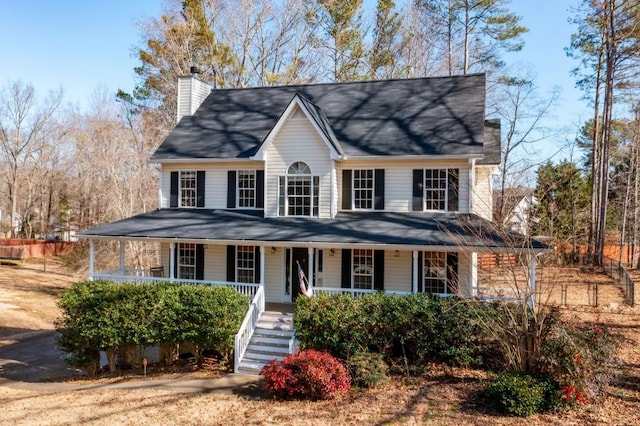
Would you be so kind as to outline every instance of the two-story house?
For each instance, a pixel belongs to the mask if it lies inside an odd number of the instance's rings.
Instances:
[[[134,240],[159,242],[163,277],[146,278],[233,285],[253,296],[258,288],[267,302],[294,302],[299,292],[298,263],[317,292],[354,293],[378,291],[473,296],[477,295],[477,254],[483,252],[512,252],[525,249],[544,250],[544,246],[511,233],[508,238],[492,224],[492,177],[500,163],[500,122],[485,119],[485,75],[476,74],[463,76],[274,87],[212,90],[193,75],[179,78],[178,124],[150,158],[160,166],[159,209],[85,231],[78,236],[91,240],[105,239],[121,241],[120,270],[100,274],[93,270],[93,249],[89,274],[94,278],[131,279],[142,272],[128,270],[124,264],[123,242]]]

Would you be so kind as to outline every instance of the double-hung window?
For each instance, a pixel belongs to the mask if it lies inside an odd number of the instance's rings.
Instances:
[[[447,283],[446,260],[446,252],[424,252],[423,263],[423,270],[424,274],[423,279],[423,291],[426,293],[432,293],[441,294],[446,293]]]
[[[413,211],[459,211],[458,191],[459,181],[459,169],[446,169],[430,168],[428,169],[419,169],[413,171],[413,179],[414,183],[413,192]]]
[[[373,209],[374,195],[374,173],[373,169],[357,169],[353,171],[353,201],[354,209],[370,210]]]
[[[264,170],[229,170],[227,173],[227,208],[255,209],[260,209],[264,208]]]
[[[236,246],[236,282],[253,283],[255,279],[255,264],[256,260],[255,255],[255,246]]]
[[[180,196],[180,207],[196,207],[197,176],[195,171],[181,171],[179,184],[180,184],[179,190]]]
[[[198,171],[184,170],[182,171],[174,171],[170,173],[170,192],[169,207],[175,207],[186,208],[205,207],[205,171]]]
[[[458,291],[458,276],[458,253],[454,252],[435,252],[425,251],[420,254],[422,263],[421,289],[423,293],[446,294],[456,294]]]
[[[313,176],[309,167],[305,162],[295,162],[288,168],[286,176],[280,176],[279,181],[279,216],[312,216],[317,217],[319,214],[319,176]]]
[[[344,169],[342,172],[342,210],[384,210],[385,198],[385,169]]]
[[[237,176],[237,190],[238,208],[254,208],[256,205],[256,176],[255,171],[249,170],[244,170],[242,171],[238,171]]]
[[[196,279],[196,245],[188,243],[179,243],[177,249],[178,250],[177,257],[177,262],[178,278],[183,279],[189,279],[191,280]]]
[[[373,250],[363,249],[353,249],[353,258],[352,262],[353,268],[353,289],[365,289],[369,290],[373,289],[374,277],[374,267]]]

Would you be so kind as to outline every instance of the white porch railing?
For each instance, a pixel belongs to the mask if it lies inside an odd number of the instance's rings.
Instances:
[[[140,283],[151,282],[170,282],[182,284],[193,284],[215,286],[227,286],[232,287],[241,294],[247,296],[249,300],[253,300],[261,284],[246,283],[223,281],[191,280],[185,279],[178,279],[162,277],[154,277],[150,275],[148,270],[140,269],[126,269],[123,271],[118,270],[93,273],[92,280],[107,280],[117,282],[136,282]]]
[[[240,362],[245,353],[261,314],[265,311],[265,304],[264,287],[260,285],[253,298],[247,313],[234,340],[234,373],[238,373]]]
[[[313,287],[313,293],[323,293],[331,295],[336,294],[342,294],[349,295],[353,297],[357,297],[366,294],[378,293],[378,290],[343,288],[321,287]],[[405,291],[397,291],[385,290],[384,293],[389,294],[393,294],[404,295],[411,294],[411,292]]]

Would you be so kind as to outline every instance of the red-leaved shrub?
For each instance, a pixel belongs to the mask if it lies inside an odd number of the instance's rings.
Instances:
[[[346,368],[335,358],[328,353],[311,349],[300,351],[295,354],[289,355],[282,361],[273,360],[267,363],[260,373],[264,378],[263,390],[270,392],[281,398],[330,399],[347,393],[351,387],[350,378]]]

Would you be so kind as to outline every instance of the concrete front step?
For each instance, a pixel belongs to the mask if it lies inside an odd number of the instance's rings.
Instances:
[[[291,335],[275,335],[254,333],[250,343],[254,343],[264,345],[270,345],[278,347],[283,346],[288,347],[289,342]]]

